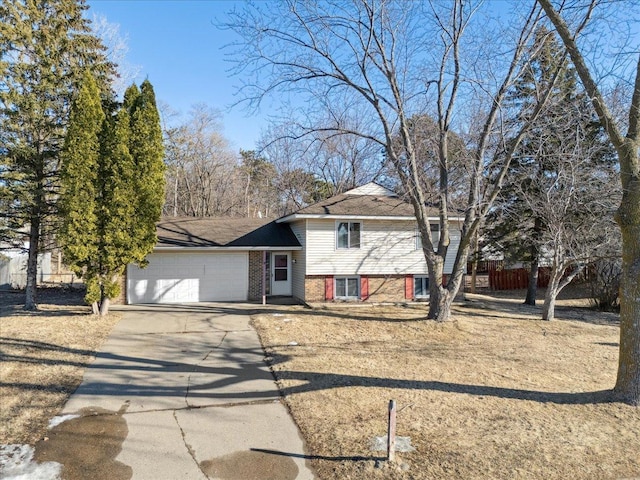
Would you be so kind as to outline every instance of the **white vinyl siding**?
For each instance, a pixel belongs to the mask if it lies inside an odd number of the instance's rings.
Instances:
[[[440,237],[440,225],[437,223],[430,223],[431,239],[433,246],[434,251],[437,251],[439,241]],[[422,250],[422,238],[419,230],[416,226],[416,249]]]
[[[306,275],[361,275],[392,274],[427,274],[427,267],[422,251],[416,249],[416,223],[411,221],[373,220],[362,219],[360,249],[336,249],[336,221],[328,219],[308,219],[307,223],[304,250],[306,254]],[[444,274],[450,274],[459,242],[459,231],[450,230],[451,243],[444,266]]]
[[[456,229],[450,228],[449,233],[450,244],[447,253],[444,264],[443,273],[448,274],[452,273],[455,260],[460,243],[460,230]],[[466,268],[466,259],[465,261],[465,270]]]
[[[209,301],[246,301],[248,294],[248,252],[227,253],[223,252],[193,253],[167,252],[148,255],[149,265],[143,270],[134,265],[129,265],[127,275],[127,299],[129,304],[146,303],[183,303]]]
[[[303,301],[305,300],[305,280],[306,258],[305,242],[306,232],[306,220],[294,222],[289,224],[291,229],[303,248],[302,250],[298,250],[292,251],[292,295],[297,298]]]

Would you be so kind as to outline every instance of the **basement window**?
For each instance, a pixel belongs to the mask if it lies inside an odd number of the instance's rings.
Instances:
[[[359,298],[359,277],[335,277],[335,298],[338,299],[351,299],[351,300]]]
[[[429,280],[428,276],[414,276],[414,298],[425,298],[429,297]]]

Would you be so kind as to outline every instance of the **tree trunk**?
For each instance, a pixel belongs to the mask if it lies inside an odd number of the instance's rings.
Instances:
[[[543,320],[551,321],[555,319],[555,309],[556,295],[550,283],[546,291],[543,309],[542,316]]]
[[[476,294],[477,271],[478,267],[478,259],[480,255],[479,248],[479,241],[480,233],[478,229],[474,235],[473,246],[472,267],[471,276],[470,293]]]
[[[550,321],[554,320],[555,316],[555,305],[558,289],[563,270],[558,268],[554,267],[545,295],[544,305],[543,306],[542,319]]]
[[[633,405],[640,405],[640,162],[638,151],[640,136],[640,59],[637,60],[634,89],[628,119],[629,131],[625,137],[619,130],[582,55],[575,42],[575,37],[549,0],[538,0],[566,46],[577,72],[606,131],[618,154],[620,165],[620,175],[623,191],[623,197],[615,218],[621,230],[623,242],[622,255],[622,269],[620,293],[620,340],[618,373],[614,393],[620,399]]]
[[[91,307],[92,305],[92,313],[95,315],[97,315],[101,312],[100,311],[99,307],[98,302],[92,302]]]
[[[39,207],[35,206],[33,209],[30,221],[29,249],[28,254],[26,278],[26,292],[24,309],[32,311],[37,309],[36,297],[37,291],[37,267],[40,239],[40,224]]]
[[[528,278],[528,285],[527,292],[524,304],[529,305],[536,306],[537,290],[537,284],[539,269],[539,265],[536,251],[535,255],[532,259]],[[532,247],[532,254],[534,253],[533,250],[538,250]]]
[[[453,302],[454,297],[448,289],[442,288],[440,299],[439,309],[437,317],[434,319],[438,322],[445,322],[450,320],[451,307]]]
[[[623,196],[623,200],[616,216],[616,220],[621,228],[623,245],[621,282],[620,293],[620,339],[618,372],[614,392],[619,399],[636,406],[640,405],[640,178],[636,177],[635,181],[629,182],[629,187]]]
[[[108,313],[110,304],[110,300],[108,297],[104,297],[101,302],[99,311],[99,315],[102,316],[106,316]]]
[[[429,292],[430,296],[429,301],[429,311],[426,318],[441,321],[442,316],[441,311],[443,305],[443,297],[445,294],[445,290],[442,285],[443,268],[444,264],[441,257],[436,257],[436,258],[432,266],[430,264],[429,273]]]
[[[470,284],[470,293],[476,293],[476,289],[477,273],[478,262],[476,258],[472,263],[471,281]]]

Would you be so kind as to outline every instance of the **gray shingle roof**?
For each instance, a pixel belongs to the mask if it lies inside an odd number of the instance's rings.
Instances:
[[[290,229],[287,224],[277,224],[271,219],[225,218],[164,218],[157,225],[158,247],[300,247],[300,244]]]
[[[361,216],[414,217],[414,212],[412,205],[398,197],[386,196],[359,195],[341,194],[301,209],[293,213],[296,215],[333,215],[338,216],[351,215]],[[437,209],[429,209],[429,214],[434,216],[438,214]]]

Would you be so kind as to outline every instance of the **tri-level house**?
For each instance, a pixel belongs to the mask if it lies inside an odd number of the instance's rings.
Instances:
[[[370,183],[301,209],[277,220],[213,218],[191,218],[165,219],[157,224],[158,244],[148,257],[149,265],[143,269],[130,265],[126,277],[126,303],[172,303],[214,301],[254,301],[275,296],[290,296],[307,303],[338,301],[391,302],[420,300],[428,297],[427,267],[412,206],[385,188],[375,183]],[[445,275],[451,273],[460,238],[459,223],[463,218],[452,218],[450,222],[450,245],[444,267]],[[437,213],[434,209],[430,229],[437,240],[439,226]]]

